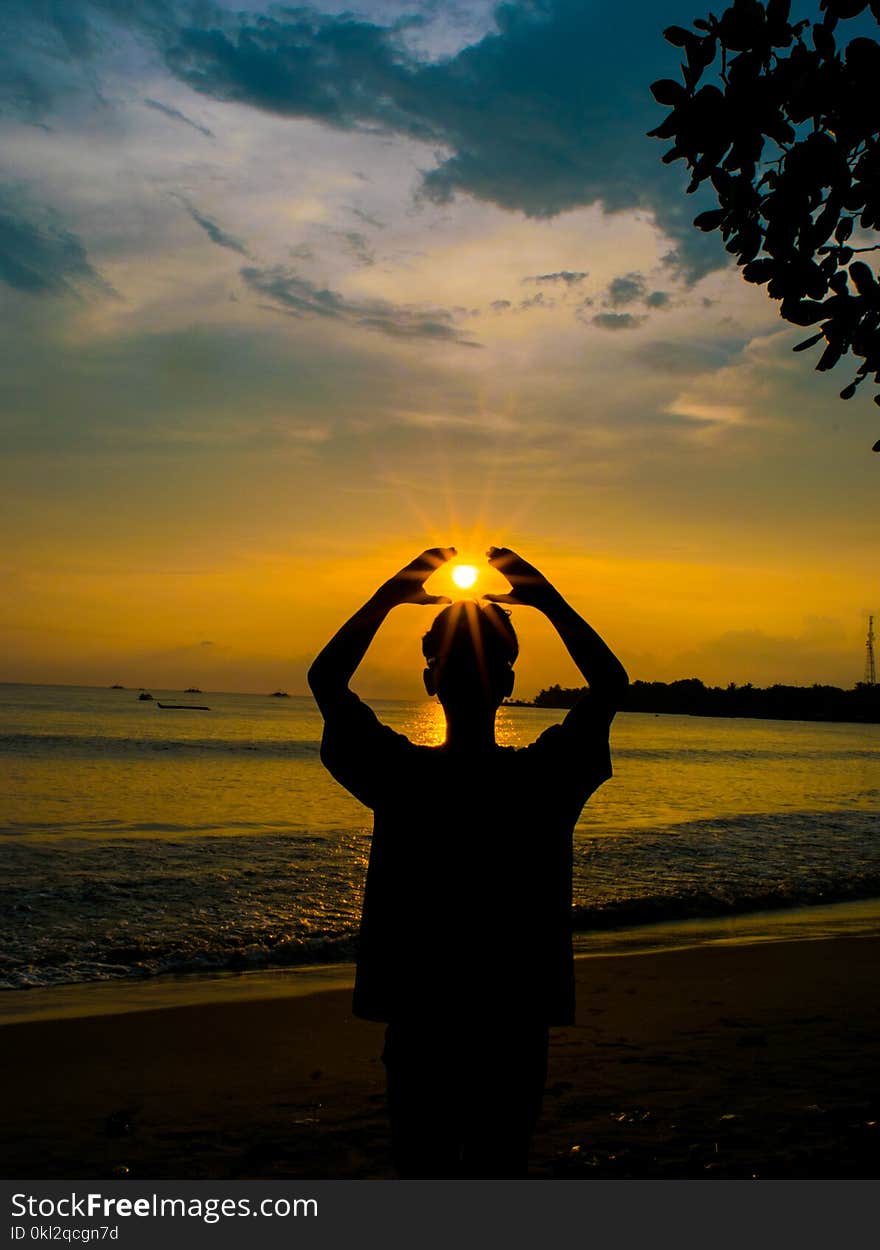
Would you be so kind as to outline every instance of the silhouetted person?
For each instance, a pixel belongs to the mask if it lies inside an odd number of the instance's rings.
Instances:
[[[439,698],[446,717],[446,741],[440,746],[418,746],[380,722],[348,685],[387,613],[397,605],[450,603],[424,591],[424,581],[456,551],[437,548],[424,553],[389,581],[348,621],[315,660],[308,677],[325,721],[321,758],[334,777],[374,812],[374,829],[364,900],[354,997],[355,1015],[387,1023],[385,1051],[393,1155],[398,1172],[405,1177],[513,1177],[526,1175],[529,1142],[540,1108],[546,1075],[548,1027],[574,1022],[574,984],[571,933],[572,830],[585,801],[610,774],[609,728],[627,683],[625,671],[606,645],[538,571],[507,549],[490,548],[488,561],[512,583],[510,594],[484,596],[490,603],[463,602],[444,608],[423,639],[425,689]],[[519,643],[503,604],[534,606],[549,618],[590,687],[565,718],[525,748],[498,747],[494,737],[497,708],[512,689]]]

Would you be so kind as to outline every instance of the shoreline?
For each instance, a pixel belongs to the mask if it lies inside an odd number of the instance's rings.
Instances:
[[[866,935],[750,944],[713,945],[618,957],[603,955],[577,960],[578,1010],[576,1026],[552,1030],[550,1067],[542,1116],[532,1151],[532,1175],[539,1178],[874,1177],[880,1172],[880,1110],[876,1058],[880,1021],[880,938]],[[10,1079],[0,1140],[3,1175],[11,1177],[254,1178],[391,1178],[384,1106],[383,1026],[352,1018],[348,988],[300,995],[170,1007],[113,1015],[21,1022],[0,1030],[0,1055]]]
[[[301,965],[233,972],[166,974],[140,979],[88,982],[10,990],[0,992],[0,1030],[11,1024],[124,1014],[221,1003],[241,1003],[278,998],[299,998],[313,994],[352,989],[355,964],[350,963]],[[880,936],[880,897],[784,909],[672,921],[574,934],[575,961],[597,958],[616,958],[716,946],[748,946],[771,943],[813,941],[848,937]]]

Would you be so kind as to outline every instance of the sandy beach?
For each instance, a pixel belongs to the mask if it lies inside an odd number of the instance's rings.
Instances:
[[[880,937],[843,938],[712,947],[578,960],[578,1023],[554,1032],[543,1116],[532,1147],[532,1174],[538,1178],[876,1177],[880,1171],[879,959]],[[380,1054],[383,1028],[352,1018],[348,989],[313,994],[9,1024],[0,1029],[0,1051],[6,1079],[0,1169],[5,1177],[284,1178],[391,1178]]]

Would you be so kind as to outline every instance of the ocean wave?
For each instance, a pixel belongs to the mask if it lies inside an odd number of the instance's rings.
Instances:
[[[301,838],[316,837],[325,838],[325,834],[313,835],[299,823],[273,819],[270,824],[265,821],[245,821],[225,819],[221,823],[188,821],[184,822],[155,821],[87,820],[39,822],[33,821],[12,821],[0,826],[0,838],[14,839],[20,837],[68,837],[80,835],[84,838],[123,837],[150,835],[166,835],[170,838],[219,837],[240,835],[263,837],[271,837],[276,834],[297,836]]]
[[[205,974],[352,962],[357,958],[357,934],[354,926],[347,930],[300,937],[253,934],[249,941],[234,936],[229,940],[218,939],[200,946],[187,940],[111,942],[102,947],[96,943],[73,959],[66,949],[45,950],[39,961],[0,956],[0,992],[91,982],[142,980],[165,975]],[[609,901],[594,907],[573,908],[573,928],[576,936],[677,921],[747,915],[754,912],[777,911],[838,902],[880,898],[880,874],[858,875],[817,888],[783,883],[771,889],[736,897],[704,891]],[[419,935],[413,934],[413,942],[418,945]]]
[[[253,754],[286,759],[319,759],[320,740],[192,738],[176,739],[156,736],[134,737],[19,732],[10,734],[0,734],[0,753],[32,755],[101,756],[132,756],[168,754],[172,756],[192,754]]]
[[[57,839],[21,837],[4,842],[4,881],[0,883],[1,985],[10,988],[328,962],[348,962],[353,958],[370,840],[368,826],[304,830],[252,828],[245,822],[222,833],[167,826],[127,838],[107,821],[98,821],[92,832],[71,821],[72,836]],[[733,815],[689,821],[659,829],[579,830],[574,849],[574,929],[581,933],[703,917],[707,918],[880,896],[880,847],[876,812],[856,810],[814,810]],[[507,914],[515,921],[513,900],[488,898],[502,938]]]
[[[615,760],[675,761],[679,764],[703,763],[718,765],[730,762],[802,760],[819,761],[848,760],[877,760],[877,749],[851,747],[832,747],[784,749],[780,748],[753,748],[746,745],[723,749],[716,746],[706,747],[692,747],[685,745],[677,745],[667,748],[641,748],[623,747],[615,745],[613,751]]]
[[[579,934],[674,921],[723,917],[880,897],[880,873],[855,873],[834,880],[812,883],[783,881],[766,888],[735,895],[724,891],[701,890],[663,893],[635,898],[607,900],[598,905],[573,908],[573,930]]]
[[[320,739],[198,737],[170,738],[161,734],[138,736],[21,732],[0,734],[0,754],[36,756],[101,757],[211,755],[259,755],[272,758],[318,760],[320,755]],[[676,744],[668,747],[630,747],[614,745],[614,758],[618,761],[634,760],[650,762],[676,761],[679,765],[694,764],[722,765],[729,762],[802,760],[819,761],[844,761],[877,760],[876,749],[856,747],[751,747],[746,744],[724,749],[718,746],[698,747]]]
[[[77,959],[64,958],[59,951],[55,960],[16,963],[0,955],[0,991],[16,990],[95,982],[150,979],[157,976],[238,972],[281,967],[352,962],[356,956],[356,932],[348,932],[305,939],[288,939],[274,943],[270,940],[231,946],[209,946],[199,949],[175,943],[166,946],[136,943],[89,952],[88,957]]]
[[[601,832],[602,839],[623,847],[628,840],[643,850],[653,843],[666,849],[692,844],[717,844],[720,839],[731,839],[738,853],[747,845],[791,847],[795,842],[805,842],[842,835],[862,840],[865,847],[876,847],[880,852],[880,814],[872,808],[840,808],[824,809],[805,808],[782,811],[739,812],[680,821],[650,829],[604,826]],[[597,834],[588,824],[581,824],[576,828],[575,851],[588,844]],[[869,791],[860,797],[871,797]]]

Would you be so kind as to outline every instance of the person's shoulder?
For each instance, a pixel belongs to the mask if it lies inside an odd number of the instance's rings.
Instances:
[[[354,691],[346,688],[325,712],[324,739],[333,738],[340,733],[346,735],[359,734],[381,739],[385,743],[401,749],[408,747],[416,748],[409,738],[382,721],[372,707],[361,699]]]
[[[521,759],[532,755],[539,754],[544,751],[553,749],[554,745],[561,745],[561,739],[564,735],[562,723],[557,723],[543,730],[539,736],[531,742],[523,746],[511,748],[517,757]]]
[[[518,750],[518,757],[523,763],[548,764],[556,761],[565,766],[581,761],[590,761],[597,771],[603,771],[610,777],[610,718],[600,709],[581,706],[576,711],[572,709],[563,721],[549,726],[533,742]]]

